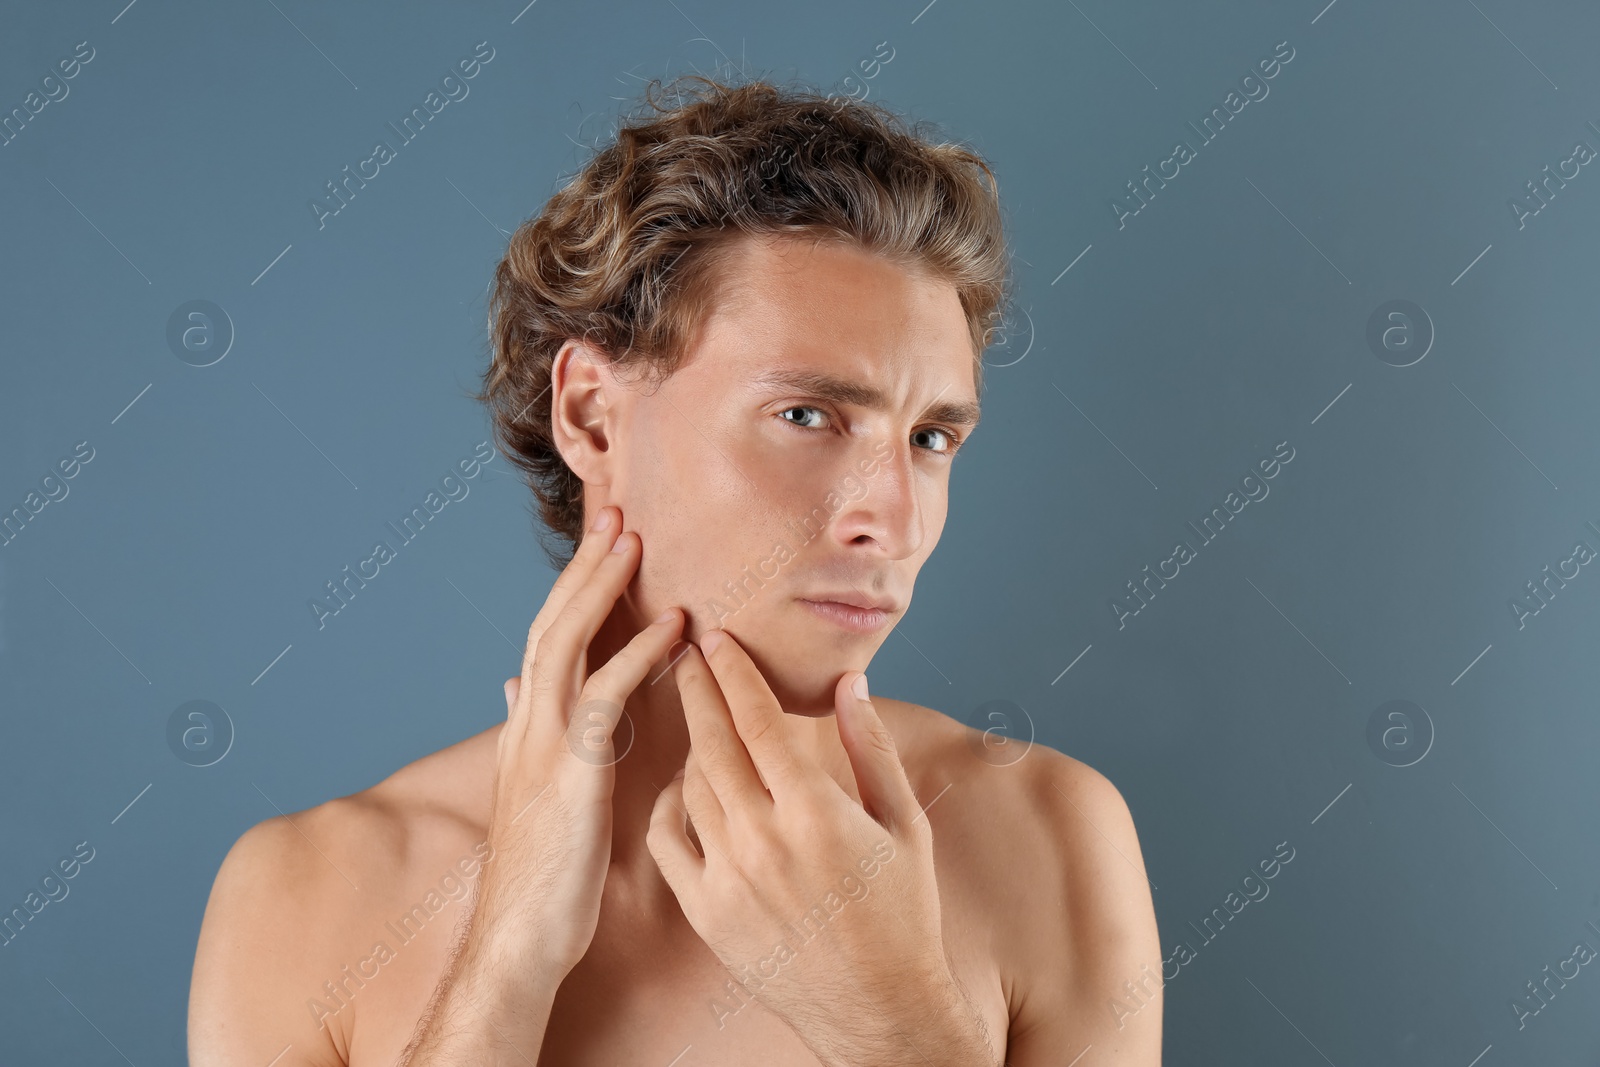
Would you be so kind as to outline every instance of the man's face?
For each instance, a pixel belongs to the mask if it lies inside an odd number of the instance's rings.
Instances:
[[[621,506],[626,527],[639,532],[644,554],[629,597],[645,620],[672,604],[686,609],[688,640],[720,626],[750,653],[787,712],[819,716],[833,710],[833,686],[845,671],[864,670],[910,604],[916,574],[936,546],[945,522],[952,454],[976,423],[974,360],[967,325],[954,286],[836,241],[743,238],[721,268],[716,310],[704,322],[679,370],[658,388],[632,386],[620,404],[607,501]],[[817,603],[840,600],[888,606],[876,620]]]

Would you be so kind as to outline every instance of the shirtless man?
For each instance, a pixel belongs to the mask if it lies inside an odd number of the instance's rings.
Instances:
[[[503,450],[528,470],[546,524],[577,547],[530,626],[520,676],[505,681],[506,721],[407,766],[367,790],[250,827],[220,866],[200,934],[191,988],[189,1046],[196,1067],[433,1067],[444,1064],[879,1067],[1155,1067],[1160,1063],[1162,954],[1135,828],[1119,791],[1092,767],[1040,745],[993,741],[938,712],[855,688],[900,617],[945,524],[952,456],[977,423],[984,328],[1003,294],[1004,251],[992,176],[965,148],[925,143],[875,109],[753,84],[737,88],[713,88],[625,132],[512,239],[493,298],[495,353],[485,387]]]

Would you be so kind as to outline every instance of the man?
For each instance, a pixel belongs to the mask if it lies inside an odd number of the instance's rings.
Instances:
[[[1004,248],[992,174],[964,148],[921,141],[880,108],[752,84],[731,88],[708,82],[706,91],[627,128],[511,240],[493,295],[494,356],[484,388],[503,450],[527,471],[548,527],[576,549],[532,624],[520,676],[505,682],[507,721],[403,768],[370,789],[250,828],[219,870],[200,936],[191,994],[190,1053],[197,1067],[435,1064],[1128,1065],[1160,1064],[1161,1006],[1158,933],[1134,826],[1118,790],[1089,766],[1041,746],[995,758],[986,737],[935,711],[869,693],[863,672],[909,606],[914,580],[944,528],[953,455],[976,425],[984,332],[1004,294]]]

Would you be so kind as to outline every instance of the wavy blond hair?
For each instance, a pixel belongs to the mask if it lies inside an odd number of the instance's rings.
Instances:
[[[910,126],[882,105],[756,81],[733,85],[690,74],[663,87],[658,79],[645,88],[643,108],[514,234],[495,272],[489,304],[490,361],[475,399],[488,405],[497,444],[537,496],[540,521],[558,540],[540,539],[553,566],[565,567],[583,534],[583,483],[563,461],[552,438],[551,363],[567,339],[580,339],[605,354],[613,368],[634,368],[660,382],[675,370],[715,291],[716,268],[735,237],[792,233],[842,240],[953,283],[970,326],[976,388],[982,389],[982,354],[1010,298],[1010,280],[996,178],[985,160],[961,145],[929,139],[923,123]]]

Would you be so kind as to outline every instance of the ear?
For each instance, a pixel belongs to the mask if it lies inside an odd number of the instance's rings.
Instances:
[[[588,486],[610,485],[614,477],[615,448],[630,394],[615,376],[604,353],[576,339],[568,339],[557,354],[551,368],[551,432],[554,444],[569,468]]]

